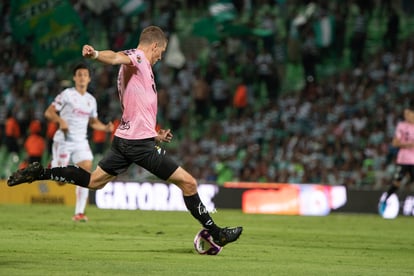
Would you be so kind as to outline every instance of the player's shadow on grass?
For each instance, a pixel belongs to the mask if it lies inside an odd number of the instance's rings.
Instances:
[[[150,250],[146,249],[133,249],[123,250],[121,249],[117,250],[111,249],[113,250],[105,250],[105,252],[132,252],[130,253],[136,252],[140,252],[157,253],[161,254],[164,253],[172,254],[170,253],[187,254],[194,254],[196,253],[194,249],[184,248],[169,248],[165,249]]]
[[[190,249],[186,248],[174,248],[176,249],[169,248],[171,249],[159,250],[142,250],[144,251],[158,253],[166,253],[170,254],[171,253],[188,254],[190,253],[193,254],[195,253],[195,250]]]

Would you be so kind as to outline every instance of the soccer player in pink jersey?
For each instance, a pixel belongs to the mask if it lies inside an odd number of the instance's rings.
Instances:
[[[94,59],[106,64],[120,65],[118,77],[118,91],[122,109],[122,117],[113,139],[111,148],[99,163],[96,169],[91,173],[75,166],[70,166],[45,169],[38,163],[32,163],[26,169],[20,170],[11,175],[8,181],[8,186],[45,179],[53,179],[92,189],[100,189],[113,180],[121,173],[125,172],[132,163],[143,167],[161,179],[175,184],[182,190],[184,201],[192,216],[199,221],[204,228],[208,230],[214,240],[219,246],[223,246],[238,239],[242,232],[243,227],[221,228],[215,223],[204,205],[201,201],[197,189],[197,182],[193,176],[173,160],[161,146],[161,142],[170,142],[173,136],[169,129],[156,131],[157,97],[157,91],[152,66],[162,58],[162,54],[166,49],[168,41],[163,31],[158,26],[149,26],[141,32],[137,48],[118,52],[110,50],[98,51],[90,45],[83,45],[82,54],[85,58]]]
[[[392,143],[393,146],[399,148],[396,160],[396,164],[397,164],[395,173],[394,173],[391,186],[382,198],[379,204],[379,212],[381,215],[384,213],[388,199],[392,194],[397,192],[404,177],[408,174],[411,180],[414,180],[414,111],[410,109],[406,108],[404,111],[404,120],[398,123],[396,127]]]
[[[76,165],[89,172],[92,170],[93,155],[87,137],[88,124],[93,129],[111,132],[113,131],[113,125],[111,122],[107,124],[102,123],[98,118],[96,98],[86,90],[91,80],[90,73],[88,67],[83,64],[79,64],[74,69],[73,73],[74,87],[66,88],[57,95],[54,100],[45,111],[45,117],[50,121],[57,123],[60,127],[53,136],[52,156],[51,167],[58,167],[66,166],[71,163]],[[85,209],[87,204],[89,189],[80,186],[76,186],[75,194],[76,200],[75,213],[71,220],[86,222],[88,219],[85,213]]]

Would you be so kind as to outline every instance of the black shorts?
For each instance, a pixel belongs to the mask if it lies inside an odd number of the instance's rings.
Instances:
[[[112,145],[109,151],[99,163],[99,166],[107,173],[111,175],[116,176],[126,171],[131,164],[134,163],[144,168],[156,176],[163,180],[167,180],[178,167],[177,163],[174,161],[167,155],[165,150],[157,145],[154,138],[138,140],[130,140],[124,139],[114,136]]]
[[[409,174],[411,183],[413,180],[414,182],[414,165],[411,165],[399,164],[396,166],[396,170],[394,174],[393,179],[395,181],[400,181],[408,174]]]

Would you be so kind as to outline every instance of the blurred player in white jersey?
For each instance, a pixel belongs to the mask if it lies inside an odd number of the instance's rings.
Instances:
[[[387,192],[381,197],[379,205],[379,212],[382,216],[387,206],[387,201],[390,196],[398,191],[401,182],[407,174],[410,176],[410,181],[414,181],[414,110],[406,108],[404,111],[404,120],[398,123],[396,127],[394,137],[392,142],[393,146],[399,148],[396,161],[396,170],[393,176],[392,183]]]
[[[88,125],[95,129],[110,132],[114,131],[112,123],[104,124],[98,118],[96,98],[87,91],[88,86],[91,80],[89,69],[84,64],[80,64],[74,68],[73,75],[75,87],[66,88],[59,94],[45,111],[45,117],[49,120],[58,123],[59,127],[55,134],[53,139],[51,167],[62,167],[72,163],[90,172],[92,168],[93,155],[89,144],[87,135]],[[75,221],[87,221],[88,219],[84,212],[87,204],[89,189],[80,186],[76,186],[76,202],[75,213],[72,219]]]

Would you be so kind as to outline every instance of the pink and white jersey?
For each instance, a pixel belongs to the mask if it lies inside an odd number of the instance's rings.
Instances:
[[[157,92],[155,84],[154,77],[151,65],[141,50],[135,49],[123,51],[132,60],[132,65],[121,65],[118,76],[118,90],[123,112],[121,121],[114,135],[121,138],[132,140],[151,138],[157,136],[156,127],[157,101]]]
[[[414,142],[414,124],[411,124],[405,121],[403,121],[398,123],[395,132],[395,137],[401,141],[403,143],[410,143]],[[398,152],[397,159],[397,161],[396,159],[397,164],[405,164],[414,165],[414,148],[400,148]]]
[[[97,103],[95,97],[89,93],[81,94],[73,87],[64,90],[58,95],[57,95],[52,104],[59,113],[59,116],[65,120],[68,125],[68,131],[66,135],[59,129],[54,136],[54,141],[60,142],[65,141],[80,141],[87,140],[87,133],[89,118],[98,118],[97,109]]]

